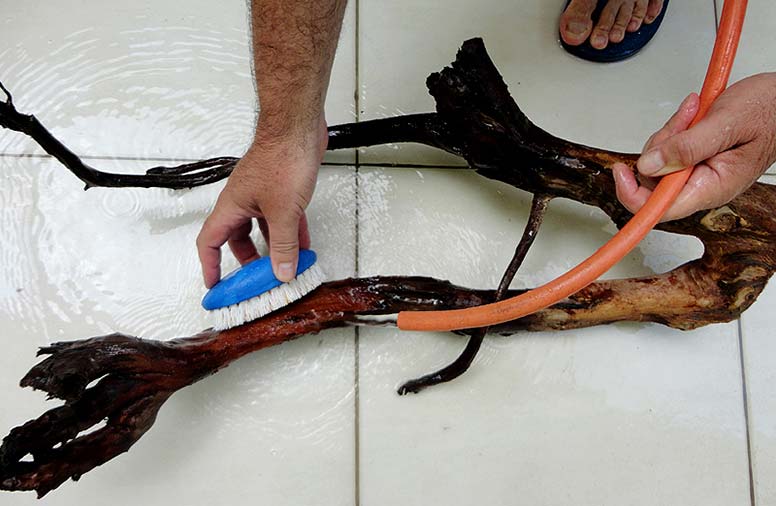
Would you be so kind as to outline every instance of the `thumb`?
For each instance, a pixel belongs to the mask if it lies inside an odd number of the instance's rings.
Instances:
[[[637,163],[637,168],[642,175],[652,177],[661,176],[684,169],[686,167],[692,167],[732,147],[736,143],[733,134],[735,128],[730,123],[729,115],[712,112],[696,125],[687,130],[679,132],[652,146],[640,157]]]
[[[269,247],[272,266],[276,278],[283,282],[290,282],[296,275],[299,250],[299,218],[291,216],[287,219],[271,221],[267,220],[269,231],[270,242]]]

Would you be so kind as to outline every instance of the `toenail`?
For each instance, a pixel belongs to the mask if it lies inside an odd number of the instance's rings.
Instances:
[[[575,35],[581,35],[587,30],[588,26],[586,23],[577,21],[570,21],[567,26],[569,32]]]
[[[606,43],[607,39],[607,37],[603,35],[599,34],[594,37],[594,42],[600,45],[602,45]]]
[[[634,20],[632,21],[631,21],[628,27],[629,30],[633,30],[637,29],[639,25],[638,22],[639,21]]]
[[[648,24],[653,22],[655,19],[655,17],[651,16],[647,16],[644,20],[644,22]]]

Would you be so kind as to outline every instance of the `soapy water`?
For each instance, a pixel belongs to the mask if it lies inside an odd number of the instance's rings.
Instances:
[[[65,36],[62,44],[48,54],[31,55],[21,42],[0,51],[0,78],[11,92],[20,111],[33,113],[72,149],[79,154],[95,156],[150,158],[200,158],[242,153],[251,138],[256,108],[245,27],[204,30],[183,26],[151,26],[113,31],[106,27],[90,27]],[[12,132],[2,131],[0,135],[0,153],[41,152],[33,143]],[[193,78],[205,74],[207,79]]]
[[[4,175],[16,173],[27,175],[26,187],[31,190],[20,212],[10,214],[1,227],[12,232],[1,248],[14,256],[2,265],[4,291],[19,291],[27,297],[18,303],[13,296],[6,304],[10,306],[43,307],[53,320],[61,323],[56,331],[46,325],[42,334],[48,341],[76,337],[89,337],[84,332],[102,333],[116,331],[163,339],[193,333],[207,326],[207,319],[198,306],[198,297],[202,290],[197,274],[198,264],[193,242],[207,208],[202,208],[202,195],[209,194],[211,203],[216,189],[208,188],[190,194],[190,211],[196,215],[184,223],[169,224],[175,218],[162,218],[146,211],[146,207],[157,210],[161,201],[171,200],[178,208],[185,205],[169,198],[163,190],[93,188],[85,193],[79,181],[53,159],[6,159],[4,163]],[[10,311],[8,316],[28,323],[32,315]],[[24,188],[12,176],[5,186]],[[79,329],[83,318],[90,318],[96,323]],[[139,162],[122,162],[117,170],[130,165],[138,166]],[[7,213],[8,203],[4,197],[2,207]]]
[[[10,390],[0,422],[4,431],[52,407],[42,403],[43,396],[17,388],[20,377],[36,362],[35,349],[55,341],[77,339],[119,331],[146,338],[163,339],[191,335],[209,326],[208,316],[199,304],[204,293],[194,240],[223,183],[176,193],[160,189],[94,189],[84,192],[82,183],[54,159],[0,157],[0,228],[5,233],[0,245],[0,336],[3,391]],[[152,431],[164,441],[188,440],[171,458],[186,458],[196,441],[218,441],[211,457],[196,451],[199,459],[223,458],[239,439],[260,449],[270,442],[279,459],[301,452],[351,456],[344,445],[353,439],[354,363],[353,329],[328,331],[244,357],[225,370],[174,396]],[[332,279],[354,275],[354,169],[323,167],[311,210],[310,224],[322,265]],[[145,161],[99,161],[99,167],[114,171],[137,171],[147,166]],[[133,459],[163,476],[169,467],[138,449]],[[224,272],[237,266],[228,252],[223,265]],[[267,466],[269,455],[251,465]],[[110,463],[126,473],[128,468],[119,462]],[[229,480],[214,472],[221,484]],[[82,493],[94,493],[88,484]]]
[[[82,182],[51,158],[0,156],[0,277],[0,321],[3,349],[3,388],[15,391],[0,422],[3,431],[36,415],[51,406],[28,409],[42,396],[17,389],[19,378],[36,362],[35,349],[55,341],[85,338],[119,331],[144,338],[163,339],[192,335],[210,326],[210,319],[199,303],[205,291],[194,241],[224,182],[190,190],[82,188]],[[116,30],[96,25],[70,34],[52,53],[36,54],[22,42],[0,48],[0,79],[8,87],[20,112],[32,113],[87,164],[109,172],[141,173],[153,165],[176,165],[187,160],[243,153],[252,135],[256,107],[245,28],[150,27]],[[343,441],[351,441],[354,386],[353,329],[331,331],[243,358],[221,373],[175,396],[169,418],[158,421],[154,430],[172,440],[188,437],[191,442],[210,437],[207,426],[217,427],[217,438],[226,444],[251,435],[258,446],[272,437],[279,451],[298,453],[297,446],[335,454],[342,453]],[[310,211],[310,224],[322,265],[331,279],[353,276],[355,249],[354,169],[324,167]],[[0,130],[0,154],[42,153],[41,149],[20,133]],[[227,251],[221,269],[226,273],[238,265]],[[181,425],[181,416],[191,416],[199,425]],[[253,234],[266,253],[257,230]]]
[[[4,292],[24,294],[23,303],[15,295],[1,300],[10,314],[17,314],[19,305],[35,307],[28,298],[34,294],[24,273],[38,272],[56,296],[45,303],[64,319],[71,321],[95,310],[103,323],[97,332],[120,331],[148,337],[167,338],[192,334],[209,326],[209,319],[198,303],[204,291],[194,241],[204,219],[211,209],[224,182],[184,192],[171,192],[167,190],[130,188],[118,189],[94,188],[84,192],[81,183],[55,160],[4,158],[3,175],[6,182],[0,200],[4,218],[3,229],[10,233],[2,248]],[[321,264],[335,277],[352,275],[353,240],[348,240],[354,213],[352,169],[323,168],[315,198],[310,210],[312,233],[322,251],[339,235],[344,241],[334,245],[338,251],[322,258]],[[127,171],[129,167],[144,167],[141,162],[103,162],[106,170]],[[234,258],[225,250],[222,268],[225,273],[238,266]],[[256,227],[253,234],[265,254],[266,249]],[[64,337],[58,332],[49,339]]]

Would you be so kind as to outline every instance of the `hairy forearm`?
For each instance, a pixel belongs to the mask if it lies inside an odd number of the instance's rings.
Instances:
[[[254,65],[260,104],[259,129],[265,133],[284,136],[315,127],[323,115],[323,109],[334,56],[347,0],[252,0],[251,19],[252,24]]]

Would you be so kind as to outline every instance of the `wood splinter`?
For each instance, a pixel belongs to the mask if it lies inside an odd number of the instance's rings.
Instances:
[[[226,332],[206,331],[194,336],[161,342],[117,334],[51,345],[39,351],[47,356],[20,381],[65,403],[10,431],[0,447],[0,490],[36,490],[39,497],[128,450],[152,425],[159,409],[172,393],[217,371],[247,353],[329,328],[373,323],[372,316],[394,314],[400,311],[465,308],[521,292],[504,290],[519,264],[519,250],[497,291],[466,289],[440,280],[418,277],[375,277],[328,282],[298,302],[258,320]],[[633,166],[638,156],[592,148],[559,139],[532,124],[513,100],[479,38],[465,42],[452,66],[428,77],[427,85],[437,104],[437,112],[329,127],[329,150],[407,141],[424,144],[461,156],[478,174],[535,194],[534,210],[557,196],[601,208],[620,227],[632,216],[617,200],[610,168],[617,161]],[[622,321],[654,322],[683,330],[735,319],[758,297],[776,268],[776,187],[758,183],[724,207],[657,226],[659,230],[696,237],[704,244],[704,255],[668,272],[639,278],[598,281],[552,307],[490,329],[493,333],[508,334],[523,330],[565,330]],[[142,174],[109,174],[89,166],[51,135],[35,117],[17,112],[10,93],[0,84],[7,100],[0,101],[0,126],[27,134],[85,183],[87,189],[93,186],[190,188],[226,178],[238,159],[221,157],[176,167],[155,167]],[[456,376],[469,367],[485,331],[473,329],[465,353],[448,368],[405,385],[407,393]],[[543,210],[531,214],[540,220]],[[530,240],[520,242],[527,251]]]

